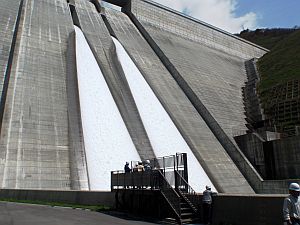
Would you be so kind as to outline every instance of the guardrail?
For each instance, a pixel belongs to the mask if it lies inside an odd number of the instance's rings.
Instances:
[[[125,173],[122,171],[115,171],[111,172],[111,191],[122,189],[141,190],[159,190],[172,209],[177,219],[181,220],[180,219],[181,212],[180,203],[180,196],[171,185],[163,174],[163,170],[156,169],[148,171],[141,172],[137,172]]]
[[[176,190],[186,201],[193,210],[195,213],[199,213],[199,207],[197,207],[201,201],[199,195],[194,190],[188,183],[184,178],[184,177],[180,175],[181,174],[176,171],[175,170],[176,184]]]

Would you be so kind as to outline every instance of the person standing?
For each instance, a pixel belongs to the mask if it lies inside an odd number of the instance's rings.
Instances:
[[[212,216],[212,198],[213,192],[211,191],[211,187],[207,185],[206,188],[206,189],[203,193],[202,201],[203,213],[203,219],[204,224],[208,224],[207,225],[211,224]]]
[[[144,166],[144,170],[147,171],[151,171],[151,169],[152,169],[150,164],[150,160],[146,160]]]
[[[300,201],[299,197],[300,191],[300,187],[298,183],[291,183],[289,187],[289,196],[284,199],[283,208],[284,225],[300,225]]]
[[[129,168],[129,164],[127,161],[124,167],[125,174],[126,173],[130,173],[131,171],[130,166]]]
[[[140,161],[138,162],[137,171],[140,172],[144,172],[145,171],[142,161]]]

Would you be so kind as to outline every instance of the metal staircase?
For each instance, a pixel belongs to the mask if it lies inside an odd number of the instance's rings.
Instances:
[[[198,222],[200,219],[200,213],[199,206],[201,202],[200,196],[194,191],[187,181],[187,169],[186,154],[182,153],[175,156],[164,157],[150,160],[154,169],[149,171],[141,172],[124,173],[123,171],[116,171],[111,173],[112,191],[118,191],[121,189],[127,191],[141,191],[145,190],[150,191],[158,191],[165,200],[172,212],[167,219],[164,220],[163,223],[172,224],[186,224]]]
[[[160,175],[160,182],[159,189],[161,193],[173,211],[173,216],[174,216],[173,220],[177,222],[177,224],[186,224],[193,223],[200,220],[199,215],[199,211],[197,206],[200,201],[198,197],[198,203],[197,205],[196,200],[198,196],[196,194],[191,187],[175,169],[175,181],[176,184],[174,188],[170,185],[163,175],[161,171],[159,171]],[[177,184],[182,184],[178,187]],[[172,221],[170,218],[167,220]]]

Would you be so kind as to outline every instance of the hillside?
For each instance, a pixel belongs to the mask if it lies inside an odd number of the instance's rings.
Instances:
[[[261,82],[259,88],[261,93],[262,93],[269,88],[275,86],[273,85],[282,84],[293,79],[300,79],[300,29],[299,31],[294,32],[284,39],[280,41],[273,47],[271,51],[262,57],[258,62],[258,66],[262,81]]]
[[[300,79],[300,29],[258,29],[254,31],[245,30],[238,35],[243,38],[266,48],[272,50],[262,57],[258,62],[258,66],[261,77],[261,82],[259,88],[260,93],[262,93],[276,85],[285,83],[290,80],[296,79]]]
[[[272,49],[276,44],[286,38],[291,34],[297,30],[298,29],[289,29],[276,28],[272,29],[256,29],[255,31],[247,30],[242,31],[238,36],[249,41],[257,44],[268,49]]]
[[[300,126],[300,118],[299,114],[300,102],[300,88],[299,84],[300,78],[300,29],[268,29],[266,30],[261,30],[241,32],[241,37],[270,49],[270,52],[259,59],[257,65],[261,78],[258,88],[258,92],[267,118],[271,119],[279,130],[289,134],[288,130],[293,130],[290,133],[294,134],[296,125]]]

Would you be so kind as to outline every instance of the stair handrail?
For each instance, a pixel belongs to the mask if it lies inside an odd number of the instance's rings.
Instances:
[[[200,199],[198,194],[197,193],[189,184],[184,178],[178,171],[175,171],[176,181],[176,189],[178,192],[184,199],[189,205],[193,210],[196,214],[197,213],[199,212],[199,208],[195,206],[198,205],[199,205]],[[180,188],[180,187],[184,186],[184,189]]]
[[[159,189],[161,193],[172,209],[176,216],[179,221],[181,220],[181,215],[180,200],[180,196],[175,190],[169,183],[163,174],[161,170],[155,170],[158,172],[159,176]]]

